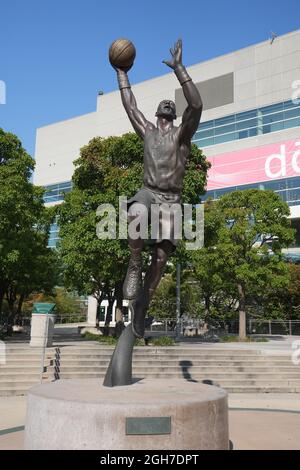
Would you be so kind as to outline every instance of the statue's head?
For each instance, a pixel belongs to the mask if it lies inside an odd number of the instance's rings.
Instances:
[[[159,103],[156,114],[157,117],[162,117],[168,120],[173,120],[177,118],[176,113],[176,107],[174,102],[170,100],[164,100]]]

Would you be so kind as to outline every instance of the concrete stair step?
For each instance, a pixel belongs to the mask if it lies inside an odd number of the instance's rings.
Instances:
[[[231,378],[226,375],[222,378],[214,375],[192,374],[191,380],[201,381],[206,380],[216,382],[222,386],[227,384],[246,385],[261,385],[268,386],[269,384],[279,386],[288,386],[292,385],[300,387],[300,378],[284,378],[281,380],[277,380],[281,377],[272,376],[270,379],[263,376],[256,379],[245,378],[236,376]],[[68,378],[98,378],[104,377],[106,371],[98,372],[93,372],[84,373],[76,372],[63,372],[59,374],[59,379]],[[162,373],[142,373],[134,371],[133,375],[136,377],[161,378],[185,378],[179,373],[168,373],[170,374]]]
[[[246,355],[186,355],[165,355],[163,356],[152,354],[135,355],[134,353],[133,358],[135,360],[143,360],[147,361],[152,360],[161,360],[165,361],[178,360],[187,360],[191,361],[195,360],[200,361],[229,361],[236,362],[245,360],[250,362],[275,361],[275,362],[282,361],[291,361],[291,355],[283,356],[256,356],[254,357]],[[101,353],[89,354],[72,354],[68,353],[68,354],[53,356],[54,358],[62,360],[66,360],[73,359],[73,360],[102,359],[102,360],[110,358],[112,354],[106,354],[102,355]]]
[[[170,349],[163,351],[155,349],[149,349],[146,347],[138,351],[134,350],[134,356],[146,356],[150,355],[161,356],[201,356],[212,356],[223,357],[224,355],[234,357],[238,355],[239,356],[247,357],[251,356],[256,357],[262,355],[257,351],[255,351],[255,354],[240,350],[236,351],[219,351],[221,352],[215,350],[210,352],[206,351],[196,350],[181,350],[183,349],[174,350]],[[88,356],[89,355],[112,355],[114,349],[102,349],[84,350],[86,349],[78,350],[63,350],[63,349],[56,353],[62,356],[69,355],[81,356],[82,355]]]
[[[229,393],[300,393],[300,387],[291,387],[277,386],[279,387],[271,386],[267,387],[263,386],[242,386],[238,385],[240,386],[231,386],[221,387],[223,388]]]
[[[0,385],[4,382],[8,381],[9,380],[13,381],[26,380],[39,380],[41,374],[39,373],[41,372],[34,372],[30,373],[26,372],[22,372],[24,373],[12,374],[0,375]]]
[[[227,365],[246,365],[253,366],[257,365],[262,366],[272,366],[276,367],[281,365],[286,366],[293,365],[290,359],[286,360],[274,360],[270,359],[254,361],[250,360],[240,360],[234,361],[225,359],[223,360],[218,359],[204,360],[198,358],[182,359],[180,357],[176,357],[160,359],[159,357],[153,358],[140,358],[134,357],[133,360],[134,364],[146,365],[159,364],[169,366],[182,362],[182,364],[190,365],[188,364],[197,365],[211,365],[215,364],[220,366]],[[75,357],[63,357],[54,359],[54,363],[69,364],[76,364],[80,365],[89,364],[108,364],[110,357],[95,356],[90,358],[82,357],[79,358]]]
[[[287,373],[298,373],[300,377],[300,371],[299,367],[291,365],[292,366],[276,366],[272,367],[268,366],[247,366],[243,365],[227,367],[214,365],[208,366],[204,366],[201,364],[193,364],[192,366],[182,367],[179,363],[175,362],[171,365],[170,364],[152,363],[141,363],[133,362],[133,369],[142,369],[146,370],[154,368],[161,370],[183,370],[191,372],[196,370],[200,370],[204,372],[211,372],[215,371],[217,372],[221,371],[225,373],[250,372],[255,371],[265,373],[276,373],[280,372]],[[107,368],[109,363],[99,362],[94,362],[85,364],[81,363],[67,363],[63,362],[60,364],[55,364],[52,366],[48,366],[62,370],[87,370]]]
[[[235,371],[228,372],[220,371],[222,370],[206,371],[206,372],[199,368],[199,369],[192,370],[187,373],[178,368],[173,370],[168,369],[164,370],[160,368],[154,369],[156,368],[141,369],[133,368],[133,372],[137,374],[149,374],[153,373],[160,374],[166,373],[170,374],[172,373],[183,376],[188,375],[192,377],[199,376],[207,377],[211,376],[224,378],[228,377],[239,378],[237,377],[245,378],[249,377],[249,378],[276,377],[284,379],[291,378],[300,379],[300,372],[271,372],[249,371],[247,372],[243,371],[233,372]],[[61,374],[70,373],[68,374],[77,373],[83,374],[96,373],[106,373],[107,368],[100,367],[98,368],[93,367],[91,368],[65,368],[55,369],[56,373]]]
[[[5,353],[7,357],[13,357],[20,358],[20,357],[24,358],[28,358],[32,357],[34,358],[41,357],[43,353],[43,351],[42,350],[38,351],[15,351],[11,352],[6,350]],[[45,354],[48,355],[49,353]]]
[[[7,360],[10,359],[16,359],[21,360],[19,359],[25,360],[29,360],[31,359],[36,360],[42,357],[42,353],[40,354],[12,354],[6,353],[5,359]]]
[[[0,376],[10,373],[13,374],[19,374],[25,372],[27,373],[39,371],[41,368],[41,363],[40,363],[36,365],[30,365],[26,364],[21,366],[20,365],[10,366],[11,365],[1,368],[0,369]]]
[[[190,368],[200,367],[210,369],[213,367],[232,368],[258,368],[263,367],[270,370],[286,368],[294,369],[298,367],[292,364],[291,360],[281,361],[282,360],[248,361],[230,361],[226,360],[220,361],[211,360],[199,361],[194,360],[184,361],[179,358],[161,361],[158,358],[153,360],[138,360],[134,359],[133,364],[137,367],[181,367],[189,369]],[[101,359],[97,358],[89,359],[84,358],[78,359],[73,358],[63,359],[62,358],[58,361],[46,359],[44,363],[45,366],[56,365],[67,367],[79,367],[83,366],[87,367],[92,366],[98,367],[100,366],[107,367],[110,359]],[[41,360],[33,361],[10,360],[0,366],[0,374],[5,372],[9,368],[15,371],[26,368],[39,368],[41,364]]]
[[[14,380],[0,381],[0,390],[5,389],[12,389],[12,390],[29,388],[39,383],[40,383],[40,381],[38,377],[37,379],[33,379],[21,380],[19,379],[15,381]]]
[[[178,351],[190,352],[211,353],[220,353],[227,352],[234,353],[238,351],[241,352],[246,352],[250,354],[259,354],[259,351],[257,349],[233,347],[233,348],[226,347],[222,348],[210,347],[204,347],[203,344],[201,344],[194,346],[135,346],[134,349],[135,352],[150,351],[162,352],[171,351],[177,352]],[[95,344],[90,346],[81,346],[76,345],[66,346],[55,346],[47,349],[47,351],[54,351],[58,349],[61,351],[65,351],[70,350],[74,351],[91,350],[102,350],[106,351],[110,350],[113,351],[115,346],[106,346],[99,344]],[[23,349],[29,349],[28,347]]]
[[[255,371],[263,373],[271,373],[275,374],[279,372],[288,373],[298,373],[300,377],[300,368],[295,365],[287,366],[276,366],[272,367],[266,366],[244,366],[246,365],[232,367],[216,366],[218,365],[204,366],[201,364],[194,364],[191,366],[185,367],[176,362],[171,365],[162,364],[158,362],[153,364],[147,363],[140,364],[140,363],[133,362],[133,368],[136,370],[150,370],[152,369],[164,371],[170,371],[177,370],[190,372],[195,371],[212,372],[212,371],[228,373],[248,372]],[[85,364],[69,363],[62,362],[61,364],[55,364],[51,367],[59,369],[80,370],[104,369],[107,368],[109,363],[89,363]]]
[[[28,391],[31,387],[27,387],[16,389],[12,389],[9,387],[7,388],[0,388],[0,397],[18,396],[22,396],[26,395]]]

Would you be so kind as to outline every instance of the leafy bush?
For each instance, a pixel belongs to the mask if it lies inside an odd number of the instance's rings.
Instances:
[[[173,338],[166,336],[161,336],[163,337],[154,338],[140,339],[136,339],[135,346],[144,346],[148,345],[161,346],[171,346],[175,345],[175,341]],[[118,338],[111,336],[107,336],[94,334],[89,332],[85,332],[83,337],[87,340],[96,341],[103,344],[111,346],[115,346],[117,344]]]
[[[116,345],[118,339],[112,336],[106,336],[94,334],[89,332],[85,332],[84,334],[84,338],[87,340],[91,340],[96,341],[103,344],[110,345]]]
[[[240,342],[239,337],[236,335],[223,335],[225,336],[220,336],[220,342]],[[261,337],[259,338],[254,338],[247,336],[243,342],[266,342],[270,341],[266,338]]]
[[[151,345],[158,346],[173,346],[175,345],[175,341],[174,338],[167,336],[160,336],[162,337],[152,338],[150,341]]]

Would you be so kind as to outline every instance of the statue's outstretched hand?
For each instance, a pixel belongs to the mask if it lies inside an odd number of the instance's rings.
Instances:
[[[128,66],[129,67],[124,67],[120,68],[115,66],[112,64],[111,64],[113,68],[114,68],[117,73],[119,72],[123,72],[127,73],[132,67],[132,65]]]
[[[163,64],[164,63],[170,67],[170,68],[175,69],[178,65],[182,65],[182,40],[180,39],[178,39],[173,49],[171,47],[170,51],[172,58],[171,60],[167,61],[168,60],[163,60]]]

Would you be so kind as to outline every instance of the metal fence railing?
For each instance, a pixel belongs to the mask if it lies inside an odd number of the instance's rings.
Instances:
[[[76,323],[86,322],[87,320],[87,314],[67,314],[59,315],[57,314],[55,319],[55,323],[57,324]]]
[[[155,321],[148,330],[149,332],[170,333],[174,333],[177,327],[178,333],[185,336],[208,335],[213,335],[218,336],[226,334],[238,334],[239,330],[239,320],[233,320],[205,324],[203,320],[195,318],[181,318],[177,326],[175,319],[163,319]],[[300,320],[277,320],[255,319],[247,319],[246,326],[247,335],[300,335]]]
[[[175,318],[160,319],[156,319],[147,330],[150,334],[152,332],[157,334],[192,336],[202,335],[206,334],[211,335],[238,334],[239,328],[239,323],[238,319],[234,320],[222,321],[211,323],[204,323],[203,319],[188,317],[181,317],[178,324]],[[300,335],[300,320],[270,320],[261,318],[257,319],[248,318],[246,322],[246,329],[247,335]],[[71,314],[56,314],[55,323],[60,325],[69,323],[72,324],[87,322],[87,314],[69,313]],[[30,327],[31,321],[31,315],[26,315],[18,318],[17,325],[26,327]],[[112,328],[115,323],[111,323]]]
[[[246,330],[248,335],[258,334],[269,335],[300,335],[300,320],[277,320],[255,319],[248,319],[246,323]],[[226,330],[230,333],[238,333],[239,325],[238,320],[232,320],[227,322],[226,323]]]

